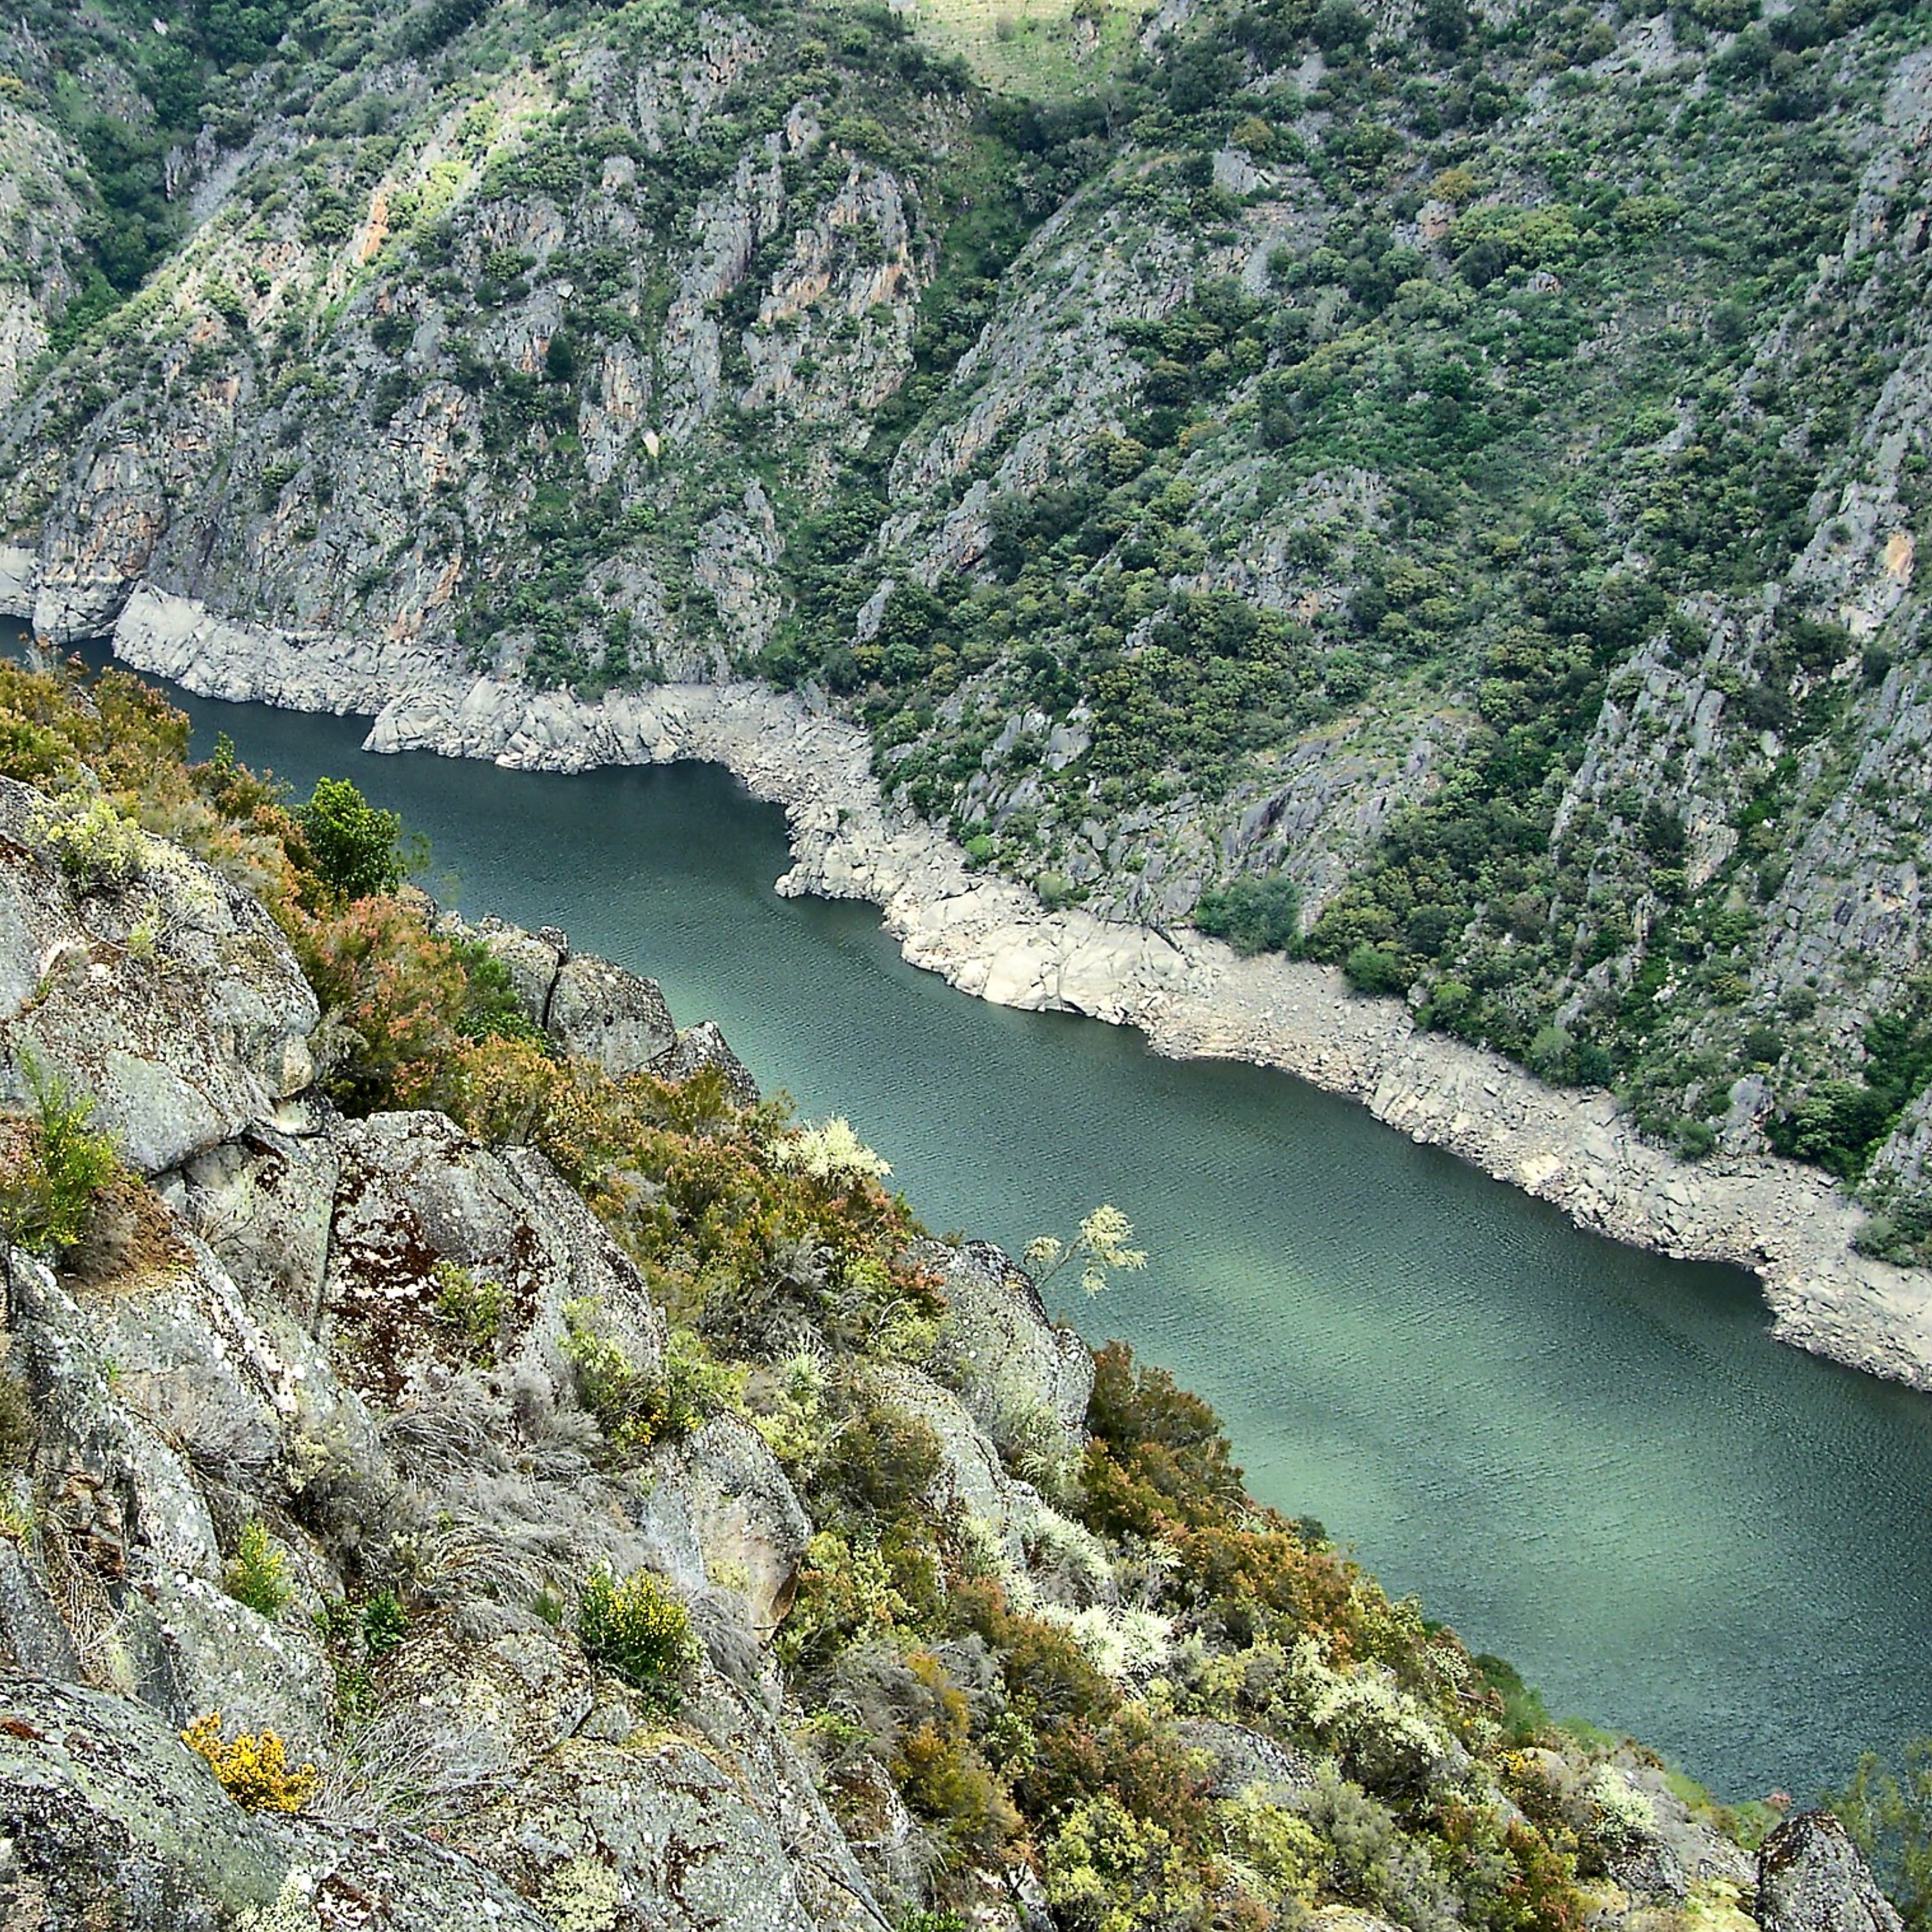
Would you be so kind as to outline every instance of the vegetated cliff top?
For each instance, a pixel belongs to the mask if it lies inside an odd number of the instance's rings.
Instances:
[[[179,21],[42,4],[0,40],[15,274],[0,294],[0,525],[38,549],[37,622],[58,635],[106,629],[136,578],[344,650],[374,634],[452,667],[576,688],[743,673],[824,687],[870,727],[890,793],[1053,901],[1297,946],[1558,1081],[1616,1085],[1646,1128],[1693,1157],[1780,1148],[1863,1186],[1876,1252],[1923,1258],[1928,1025],[1919,886],[1928,716],[1921,690],[1932,47],[1924,10],[1868,0],[1580,8],[1316,4],[921,11],[489,6],[214,10]]]
[[[1852,1906],[1896,1926],[1834,1820],[1794,1819],[1749,1856],[1772,1812],[1721,1810],[1637,1746],[1556,1728],[1512,1672],[1385,1595],[1319,1529],[1254,1505],[1209,1409],[1116,1346],[1092,1355],[999,1250],[928,1238],[844,1122],[802,1126],[763,1102],[712,1028],[676,1029],[651,982],[570,950],[563,934],[455,921],[396,881],[397,825],[327,784],[299,808],[226,758],[189,766],[182,718],[120,673],[82,689],[0,668],[0,1041],[13,1099],[0,1112],[0,1902],[22,1924],[442,1928],[460,1912],[512,1928],[1132,1928],[1666,1926],[1789,1932]],[[1106,1262],[1120,1243],[1097,1219],[1075,1256]]]

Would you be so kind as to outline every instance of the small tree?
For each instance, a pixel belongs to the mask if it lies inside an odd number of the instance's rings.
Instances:
[[[310,800],[294,814],[308,843],[314,870],[324,881],[351,901],[394,892],[402,883],[416,855],[404,856],[400,816],[371,805],[351,781],[324,776],[318,779]]]
[[[1924,1932],[1932,1923],[1932,1738],[1918,1739],[1906,1746],[1902,1766],[1897,1772],[1875,1753],[1861,1757],[1850,1788],[1828,1801],[1898,1908],[1909,1932]]]
[[[1026,1246],[1022,1258],[1040,1288],[1077,1258],[1082,1264],[1082,1286],[1090,1297],[1100,1293],[1107,1286],[1108,1270],[1136,1271],[1146,1267],[1147,1252],[1127,1246],[1133,1234],[1132,1224],[1120,1209],[1104,1202],[1081,1221],[1077,1237],[1070,1243],[1050,1234],[1036,1237]]]

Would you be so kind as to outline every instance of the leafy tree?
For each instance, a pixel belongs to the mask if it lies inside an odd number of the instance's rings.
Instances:
[[[317,780],[312,796],[294,815],[306,838],[316,872],[332,887],[350,902],[396,891],[411,868],[403,850],[401,822],[398,814],[372,806],[351,781],[323,776]]]
[[[1293,880],[1280,875],[1265,880],[1240,878],[1224,890],[1204,893],[1196,910],[1195,923],[1203,933],[1226,940],[1239,953],[1246,957],[1267,951],[1286,951],[1294,945],[1299,934],[1300,891]]]

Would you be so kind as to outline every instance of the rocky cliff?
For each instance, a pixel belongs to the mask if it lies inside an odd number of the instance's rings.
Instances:
[[[202,1928],[446,1926],[456,1916],[554,1932],[949,1925],[1175,1928],[1222,1907],[1252,1926],[1677,1925],[1801,1932],[1888,1911],[1831,1821],[1792,1820],[1754,1862],[1738,1844],[1771,1820],[1714,1808],[1634,1745],[1584,1744],[1505,1698],[1453,1637],[1241,1492],[1210,1414],[1163,1377],[1052,1326],[1029,1279],[995,1249],[933,1242],[878,1185],[880,1165],[841,1122],[800,1129],[770,1110],[712,1029],[676,1030],[651,982],[572,951],[563,934],[452,922],[419,898],[331,899],[301,824],[230,764],[183,770],[168,714],[110,679],[95,699],[6,673],[15,751],[45,767],[40,786],[0,779],[0,886],[13,951],[0,1005],[10,1102],[0,1190],[0,1906],[20,1924]],[[429,1078],[455,1111],[366,1105],[378,1070],[396,1095]],[[420,1058],[437,1001],[470,1028]],[[168,820],[206,861],[137,822]]]
[[[998,96],[887,15],[789,7],[588,18],[444,0],[301,27],[281,6],[224,10],[150,40],[42,0],[7,29],[0,114],[13,200],[0,356],[0,602],[55,640],[147,628],[154,599],[188,598],[207,614],[172,662],[212,688],[373,710],[466,679],[598,696],[753,674],[854,718],[894,804],[1052,908],[1294,949],[1560,1087],[1614,1090],[1643,1137],[1686,1156],[1793,1155],[1862,1189],[1873,1256],[1924,1259],[1928,1022],[1918,874],[1926,728],[1918,650],[1926,445],[1928,59],[1922,11],[1862,0],[1774,10],[1709,0],[1660,10],[1267,4],[1021,21],[988,40],[949,15],[929,35],[1046,98]],[[250,626],[287,646],[288,668],[257,676]]]

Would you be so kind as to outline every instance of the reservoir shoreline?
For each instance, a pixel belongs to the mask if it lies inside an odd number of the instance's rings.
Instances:
[[[124,602],[111,635],[117,658],[203,696],[371,718],[370,751],[424,750],[523,770],[568,772],[696,759],[725,766],[756,796],[785,811],[794,861],[778,890],[874,903],[907,959],[976,997],[1022,1010],[1068,1011],[1141,1030],[1156,1054],[1271,1066],[1364,1105],[1375,1118],[1561,1210],[1580,1227],[1671,1258],[1736,1264],[1759,1278],[1778,1338],[1822,1357],[1921,1390],[1932,1390],[1932,1276],[1862,1257],[1850,1245],[1862,1211],[1819,1171],[1769,1156],[1684,1163],[1641,1139],[1610,1096],[1550,1088],[1502,1056],[1418,1029],[1400,1002],[1354,995],[1333,969],[1275,957],[1243,959],[1222,944],[1184,928],[1169,933],[1105,922],[1076,908],[1051,911],[1018,883],[976,871],[943,832],[890,808],[872,774],[868,740],[824,706],[751,682],[657,687],[586,700],[460,671],[416,640],[291,633],[220,619],[197,602],[140,585]],[[76,634],[32,588],[23,553],[0,554],[0,608],[56,636]]]

